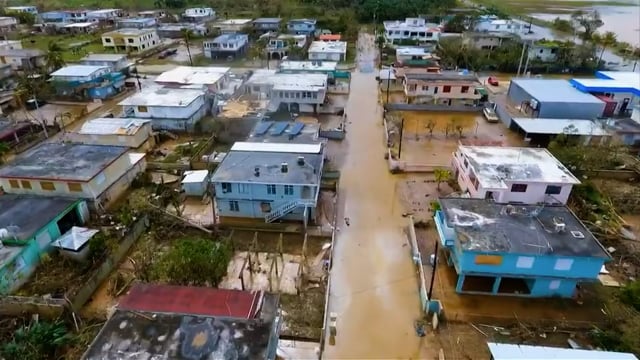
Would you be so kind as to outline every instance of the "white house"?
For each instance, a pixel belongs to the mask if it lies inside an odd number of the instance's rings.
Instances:
[[[9,163],[0,169],[0,185],[6,193],[79,198],[86,199],[99,209],[118,199],[129,186],[135,177],[146,170],[145,153],[129,153],[127,147],[83,144],[62,142],[44,142],[17,156]]]
[[[270,70],[256,70],[252,76],[245,84],[245,92],[256,95],[263,99],[269,99],[270,103],[269,108],[274,110],[282,106],[293,112],[317,112],[323,106],[328,88],[328,75],[317,73],[294,74],[288,73],[280,73]]]
[[[411,46],[397,46],[396,49],[396,60],[401,62],[411,60],[433,58],[433,54],[427,49],[423,47]]]
[[[123,14],[122,9],[110,8],[108,9],[101,9],[93,11],[89,11],[86,15],[87,21],[92,22],[104,22],[115,23],[116,19],[120,18]]]
[[[545,148],[530,148],[483,146],[466,146],[460,145],[454,154],[452,164],[455,176],[462,190],[469,193],[472,198],[481,198],[492,199],[500,203],[511,203],[534,204],[543,203],[558,204],[566,204],[573,185],[580,184],[579,180]]]
[[[9,50],[22,49],[22,42],[19,40],[0,40],[0,50]]]
[[[152,129],[183,131],[193,131],[194,127],[208,112],[209,103],[206,99],[205,90],[193,89],[169,88],[147,88],[123,100],[118,105],[123,106],[123,110],[126,116],[152,120]]]
[[[221,35],[220,35],[213,39],[203,41],[203,50],[205,57],[213,59],[220,59],[237,58],[243,56],[247,51],[249,44],[249,39],[247,34],[235,33],[226,33]]]
[[[181,187],[183,191],[187,196],[191,196],[202,197],[206,192],[208,188],[209,178],[209,170],[194,170],[192,171],[186,171],[182,180],[181,181]]]
[[[480,20],[476,25],[475,30],[481,32],[490,32],[511,33],[517,35],[523,35],[529,33],[529,26],[527,23],[520,21],[508,19],[498,19],[486,18]]]
[[[158,35],[155,29],[144,28],[142,29],[120,29],[102,34],[102,43],[105,48],[114,50],[116,52],[120,51],[131,52],[142,52],[157,47],[161,43]]]
[[[214,93],[223,89],[230,80],[231,69],[228,67],[220,67],[210,66],[202,67],[178,66],[161,74],[154,80],[158,84],[167,87],[180,87],[185,86],[200,85],[207,88],[210,92]]]
[[[212,8],[206,7],[199,7],[197,8],[189,8],[185,9],[185,11],[182,16],[185,21],[196,22],[202,22],[209,21],[215,19],[216,13]]]
[[[559,50],[560,46],[556,43],[552,41],[539,41],[532,44],[528,47],[528,56],[530,60],[538,60],[544,62],[552,62],[557,60]]]
[[[17,26],[18,22],[16,18],[12,17],[11,17],[4,16],[0,17],[0,31],[2,32],[6,32],[15,30]]]
[[[122,71],[129,67],[131,64],[125,54],[89,54],[80,60],[80,63],[84,65],[88,65],[108,67],[113,72],[117,72]]]
[[[342,61],[346,61],[347,46],[347,42],[339,41],[326,42],[324,41],[313,41],[310,46],[308,50],[308,56],[309,60],[319,60]]]
[[[407,18],[403,21],[386,21],[383,23],[385,31],[384,33],[385,39],[388,43],[400,43],[404,40],[409,40],[421,42],[436,42],[439,40],[441,29],[439,25],[427,23],[425,19],[419,18]]]
[[[88,82],[110,73],[110,69],[105,66],[83,65],[70,65],[59,69],[56,71],[50,74],[52,81],[71,82]]]
[[[213,25],[213,29],[217,30],[220,34],[237,33],[242,31],[245,27],[253,25],[252,24],[253,19],[229,19],[218,22]]]
[[[403,82],[405,95],[408,103],[430,103],[444,105],[477,105],[483,96],[483,92],[478,89],[482,86],[474,75],[451,73],[435,73],[413,72],[403,71]]]
[[[29,13],[34,15],[38,15],[38,10],[36,6],[8,6],[10,7],[5,7],[5,12],[8,13]]]
[[[64,139],[79,143],[98,145],[125,146],[134,149],[146,150],[151,148],[153,144],[151,120],[131,118],[96,118],[85,122],[80,129],[74,132],[69,132],[64,134]]]
[[[266,47],[266,50],[268,54],[270,59],[279,60],[288,55],[289,51],[290,44],[299,48],[304,48],[307,42],[307,36],[305,35],[279,34],[275,39],[270,39]]]

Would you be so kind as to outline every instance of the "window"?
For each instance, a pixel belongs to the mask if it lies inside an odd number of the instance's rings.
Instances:
[[[249,189],[249,184],[238,184],[239,193],[249,193],[250,187]]]
[[[20,188],[19,181],[17,180],[9,180],[10,186],[12,188]]]
[[[429,89],[429,87],[427,86],[422,86],[422,90],[424,91],[428,91]]]
[[[451,86],[449,86],[445,85],[444,87],[443,85],[443,93],[450,93],[451,91]]]
[[[468,93],[469,91],[469,86],[462,86],[461,89],[461,93]]]
[[[41,181],[40,184],[40,186],[42,190],[53,191],[55,190],[55,185],[51,182],[45,181]]]
[[[144,113],[148,112],[148,110],[147,106],[138,106],[137,109],[138,107],[138,112],[144,112]]]
[[[104,39],[106,43],[111,43],[112,41],[112,39],[110,38],[106,38]]]
[[[480,254],[475,256],[475,264],[478,265],[501,265],[502,263],[503,257],[499,255],[488,255]]]
[[[553,185],[549,185],[546,187],[545,194],[552,195],[557,195],[561,193],[562,188],[561,186]]]
[[[527,191],[527,184],[512,184],[511,191],[512,192],[520,192],[522,193]]]
[[[274,195],[276,194],[276,186],[272,184],[268,184],[270,185],[267,185],[267,194]]]
[[[554,270],[561,271],[569,271],[571,268],[573,263],[573,259],[557,259],[554,268]]]
[[[104,173],[99,173],[95,178],[95,182],[98,186],[106,181],[106,177]]]
[[[25,180],[21,180],[21,182],[22,188],[27,189],[32,189],[32,187],[30,181]]]
[[[68,183],[68,188],[70,192],[82,192],[82,187],[80,183]]]
[[[128,40],[128,43],[134,43],[134,40],[131,38],[126,39]]]
[[[463,163],[464,164],[464,168],[468,168],[469,165],[468,160],[465,156]]]
[[[291,185],[284,185],[284,194],[287,195],[293,195],[294,191],[293,186]]]
[[[261,202],[260,207],[261,205],[261,211],[264,213],[270,213],[271,211],[271,204],[268,202]]]
[[[239,210],[239,206],[238,201],[229,201],[229,210],[233,212],[238,212]]]
[[[534,257],[523,256],[519,256],[517,260],[516,266],[517,268],[526,269],[531,269],[533,266],[535,259]]]
[[[228,193],[232,192],[232,188],[230,183],[221,183],[221,185],[223,193]]]
[[[559,289],[561,284],[561,280],[551,280],[549,284],[549,289],[551,290],[555,290]]]

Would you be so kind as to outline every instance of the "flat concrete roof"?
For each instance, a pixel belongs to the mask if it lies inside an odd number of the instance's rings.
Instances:
[[[238,151],[230,150],[220,164],[210,180],[215,183],[226,182],[256,183],[265,184],[315,185],[319,184],[322,171],[322,154],[245,151]],[[282,163],[286,163],[288,168],[286,172],[281,171]],[[299,157],[304,157],[304,165],[297,164]],[[256,168],[260,174],[256,177]],[[255,144],[270,144],[268,143],[251,143]]]
[[[104,54],[90,54],[82,58],[81,61],[95,61],[116,62],[127,58],[128,57],[124,54],[106,54],[102,53]]]
[[[480,184],[487,189],[504,189],[508,188],[503,180],[563,184],[580,184],[579,180],[559,161],[546,149],[542,148],[510,147],[486,146],[465,146],[461,145],[457,148],[469,162]]]
[[[613,352],[594,350],[561,348],[540,346],[516,344],[492,343],[487,343],[494,360],[525,360],[532,359],[583,360],[639,360],[636,356],[630,353]]]
[[[37,231],[41,229],[70,206],[76,203],[79,200],[74,199],[51,197],[42,197],[27,195],[5,194],[0,196],[0,229],[4,228],[15,229],[18,240],[27,240],[34,236]]]
[[[308,52],[327,53],[338,53],[343,54],[347,52],[347,42],[343,41],[333,41],[329,42],[323,41],[313,41],[309,47]]]
[[[155,32],[155,29],[151,28],[145,28],[141,29],[133,28],[122,28],[124,29],[119,29],[108,32],[102,34],[103,38],[105,36],[121,35],[126,36],[138,36],[146,34],[153,32]]]
[[[268,152],[279,153],[319,154],[322,152],[322,144],[320,143],[303,144],[287,143],[277,143],[235,142],[230,151]]]
[[[143,125],[151,121],[147,119],[131,118],[97,118],[85,122],[78,132],[79,134],[96,135],[134,135],[141,129]]]
[[[159,75],[154,81],[157,83],[170,83],[194,85],[211,85],[215,84],[227,74],[231,71],[229,67],[215,67],[213,66],[203,67],[179,66],[171,70],[166,71]]]
[[[244,25],[252,22],[254,20],[252,19],[226,19],[228,20],[221,21],[216,24],[218,25]]]
[[[516,84],[534,98],[540,102],[557,103],[593,103],[602,104],[601,100],[590,94],[582,92],[571,85],[568,80],[556,79],[525,79],[519,78],[512,80],[512,84]]]
[[[439,200],[447,225],[457,233],[457,242],[465,251],[560,256],[610,258],[608,254],[594,236],[566,206],[547,205],[499,204],[491,200],[464,198],[440,198]],[[565,230],[560,232],[555,230],[555,223],[565,224]]]
[[[182,183],[203,183],[207,178],[209,174],[209,170],[195,170],[191,171],[185,171],[184,176],[184,177],[181,182]]]
[[[335,71],[338,63],[333,61],[322,61],[311,60],[307,61],[281,61],[278,67],[282,71],[323,71],[328,72]]]
[[[272,85],[274,90],[285,90],[318,91],[327,88],[328,74],[316,73],[293,74],[289,73],[276,73],[275,71],[265,70],[260,71],[256,71],[246,83],[248,85]]]
[[[204,91],[197,89],[185,89],[163,88],[146,88],[121,101],[118,105],[123,106],[148,106],[171,107],[186,107],[195,101],[200,97],[204,95]]]
[[[556,119],[534,118],[513,118],[512,121],[516,123],[524,132],[531,134],[557,134],[580,135],[602,136],[606,136],[610,135],[603,125],[599,124],[592,120],[568,119]]]
[[[89,76],[101,70],[108,69],[108,68],[103,66],[87,65],[70,65],[62,68],[50,74],[51,76],[70,77],[74,77]]]
[[[605,92],[614,93],[618,92],[627,93],[631,93],[637,96],[640,96],[640,73],[636,72],[599,71],[595,73],[597,79],[581,79],[577,78],[569,80],[571,84],[581,91],[586,92]]]
[[[416,46],[412,47],[402,46],[404,47],[397,47],[396,50],[396,55],[407,55],[422,56],[431,54],[431,52],[425,48]]]
[[[90,180],[101,172],[110,164],[127,152],[127,147],[70,143],[41,143],[35,147],[15,157],[13,161],[0,168],[0,178],[6,178],[75,181],[85,182]]]

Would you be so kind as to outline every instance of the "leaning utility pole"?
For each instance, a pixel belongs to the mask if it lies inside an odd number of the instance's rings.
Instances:
[[[517,73],[516,77],[519,77],[521,68],[522,66],[524,56],[526,47],[526,43],[527,42],[523,41],[523,45],[521,55],[519,62]]]

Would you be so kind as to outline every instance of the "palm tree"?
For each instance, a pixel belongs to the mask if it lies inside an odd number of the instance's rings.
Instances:
[[[190,41],[193,37],[193,33],[190,29],[184,28],[182,29],[181,30],[182,36],[185,41],[189,58],[190,64],[192,66],[193,66],[193,62],[190,50]]]
[[[599,57],[598,64],[602,61],[603,56],[606,49],[616,45],[617,41],[617,36],[614,32],[608,31],[601,35],[595,32],[592,36],[593,42],[601,47],[601,52]]]
[[[440,191],[440,187],[441,183],[445,183],[451,180],[452,179],[452,175],[451,171],[447,169],[437,168],[435,169],[434,170],[434,174],[435,180],[437,184],[437,190]]]
[[[45,56],[46,66],[51,71],[56,70],[64,66],[65,62],[63,58],[63,48],[57,43],[52,41],[48,45],[47,52]]]

